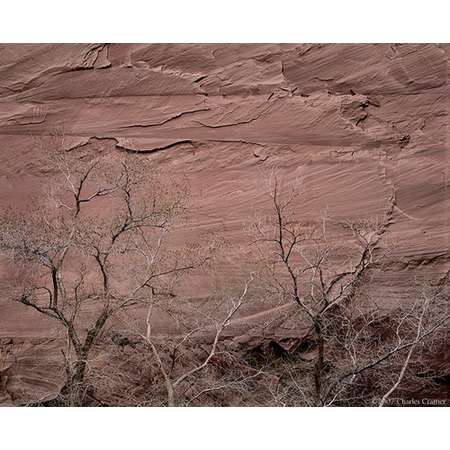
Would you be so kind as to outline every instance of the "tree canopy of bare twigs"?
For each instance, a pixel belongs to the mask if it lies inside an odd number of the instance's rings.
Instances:
[[[196,248],[168,249],[165,245],[171,228],[185,211],[188,193],[182,182],[158,176],[144,159],[125,157],[118,160],[107,154],[90,155],[80,150],[66,151],[60,149],[49,153],[49,161],[55,175],[43,201],[35,200],[23,214],[10,210],[2,213],[0,227],[0,249],[9,256],[14,270],[21,275],[13,293],[17,301],[60,324],[66,332],[69,347],[65,353],[67,378],[60,395],[70,404],[81,404],[86,393],[84,383],[90,353],[108,321],[119,311],[148,302],[149,298],[172,295],[173,284],[183,273],[204,263],[207,258]]]
[[[388,361],[392,367],[384,370],[383,385],[378,387],[380,406],[397,389],[403,378],[413,352],[421,341],[437,333],[448,322],[447,307],[439,308],[434,304],[443,302],[438,294],[425,296],[420,292],[412,307],[406,299],[398,308],[384,309],[358,294],[358,289],[362,284],[370,282],[369,273],[385,256],[387,250],[380,245],[388,228],[391,205],[387,204],[385,216],[380,218],[365,218],[356,221],[339,223],[325,217],[318,221],[301,220],[302,192],[297,186],[289,190],[276,175],[271,179],[270,196],[272,203],[272,215],[254,222],[252,246],[256,249],[261,268],[260,281],[266,287],[268,297],[295,305],[297,320],[309,330],[304,333],[303,342],[306,349],[299,365],[286,364],[281,371],[284,380],[273,394],[275,401],[280,404],[299,404],[307,406],[327,406],[341,402],[345,404],[351,391],[370,370],[381,369],[383,362]],[[328,233],[330,223],[346,231],[353,247],[343,249]],[[376,341],[376,325],[384,321],[395,330],[394,335]],[[403,361],[396,372],[394,361]]]
[[[433,376],[425,366],[427,352],[444,348],[448,338],[448,276],[438,285],[417,281],[413,298],[398,298],[398,305],[377,305],[362,288],[371,282],[371,272],[379,269],[390,247],[386,237],[393,210],[393,200],[388,198],[385,215],[343,222],[324,216],[320,220],[302,217],[302,194],[298,187],[288,188],[277,176],[271,178],[270,199],[273,213],[254,222],[250,250],[256,252],[256,264],[242,269],[239,284],[226,279],[227,289],[206,303],[184,294],[182,279],[194,270],[207,268],[218,244],[173,242],[172,230],[189,213],[189,191],[183,182],[155,172],[144,156],[85,152],[83,146],[67,152],[60,147],[48,155],[52,176],[44,194],[32,199],[26,212],[7,210],[0,214],[0,251],[9,257],[11,272],[11,298],[54,322],[68,343],[62,353],[66,378],[58,396],[58,404],[81,406],[100,388],[114,404],[183,406],[203,404],[227,404],[232,395],[238,403],[287,406],[388,405],[396,392],[411,380],[429,383]],[[294,320],[299,331],[297,343],[287,351],[281,348],[282,359],[267,353],[260,363],[254,348],[241,347],[226,335],[252,299],[265,300],[286,306],[283,319]],[[97,351],[113,322],[125,328],[127,336],[111,339],[123,347],[130,344],[132,351],[115,353],[117,349]],[[155,330],[155,319],[164,315],[176,331],[159,335]],[[277,316],[261,324],[264,333],[279,332],[269,327],[282,324]],[[347,238],[345,247],[336,240],[335,235]],[[103,358],[100,370],[94,363]],[[121,385],[119,394],[113,387]],[[125,368],[132,364],[134,372]]]

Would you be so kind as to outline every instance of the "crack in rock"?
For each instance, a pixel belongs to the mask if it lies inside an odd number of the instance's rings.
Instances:
[[[205,127],[214,129],[225,128],[240,125],[251,123],[259,119],[270,110],[270,106],[267,108],[255,117],[246,120],[235,122],[228,124],[222,124],[214,125],[208,124],[198,121],[193,121],[196,123]]]
[[[177,114],[166,119],[156,123],[144,124],[133,124],[120,127],[121,129],[140,128],[147,128],[151,127],[160,126],[184,116],[194,114],[200,112],[204,112],[209,111],[212,109],[210,108],[200,108],[200,109],[185,111]]]
[[[116,148],[124,150],[128,153],[135,154],[151,154],[166,150],[182,144],[188,144],[194,147],[194,142],[189,139],[184,139],[161,146],[148,149],[133,149],[129,147],[124,144],[122,144],[117,140]]]

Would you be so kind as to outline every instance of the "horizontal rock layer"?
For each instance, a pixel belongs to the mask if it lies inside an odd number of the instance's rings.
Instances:
[[[222,232],[232,245],[232,252],[238,255],[247,242],[242,230],[254,216],[269,212],[265,179],[275,166],[287,184],[301,178],[304,193],[297,213],[308,220],[318,220],[325,213],[336,221],[389,216],[386,244],[393,247],[388,262],[373,272],[373,282],[366,288],[373,297],[386,303],[410,296],[416,279],[440,279],[449,269],[449,209],[448,84],[450,46],[431,44],[409,45],[248,44],[198,45],[178,44],[0,45],[0,207],[23,208],[30,195],[38,193],[49,174],[43,158],[43,148],[53,142],[55,135],[64,136],[63,148],[84,146],[95,151],[101,148],[111,152],[132,152],[135,158],[151,158],[156,166],[188,180],[195,204],[188,224],[178,231],[175,241],[195,240],[209,232]],[[52,337],[51,325],[32,312],[10,302],[0,289],[0,336],[40,339]],[[338,229],[331,231],[330,242],[345,248],[347,239]],[[231,262],[219,268],[224,277],[236,275],[239,267]],[[206,284],[201,279],[191,285],[190,296],[201,295]],[[4,265],[0,267],[0,288],[7,286],[9,273]]]

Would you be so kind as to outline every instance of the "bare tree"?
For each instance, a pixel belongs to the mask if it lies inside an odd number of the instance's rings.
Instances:
[[[60,404],[81,405],[94,395],[90,379],[115,396],[113,377],[105,371],[92,368],[106,355],[99,350],[112,323],[125,323],[127,330],[139,339],[130,355],[107,353],[124,390],[112,402],[119,404],[158,404],[160,396],[168,406],[197,404],[202,399],[212,399],[219,393],[234,393],[245,402],[255,404],[326,406],[338,404],[354,404],[367,396],[368,375],[376,371],[377,377],[371,377],[371,395],[376,392],[379,406],[384,406],[411,376],[412,369],[420,366],[427,345],[438,347],[444,343],[449,316],[447,284],[422,289],[412,302],[400,301],[397,307],[383,308],[362,295],[362,286],[369,283],[372,271],[378,269],[385,254],[385,236],[392,214],[393,202],[388,203],[385,216],[344,223],[334,223],[326,217],[318,223],[298,219],[296,211],[301,195],[295,190],[287,194],[275,177],[271,192],[273,215],[254,224],[255,239],[251,247],[257,250],[261,270],[254,274],[235,292],[217,297],[218,304],[190,301],[183,292],[182,277],[210,261],[215,246],[177,245],[170,241],[170,231],[186,212],[188,192],[183,183],[155,174],[144,158],[122,154],[88,153],[82,147],[68,152],[60,149],[49,157],[53,177],[44,198],[33,200],[25,212],[4,211],[0,218],[0,250],[9,256],[16,283],[11,284],[11,296],[23,305],[54,321],[67,339],[67,348],[63,351],[65,379],[57,400]],[[265,289],[265,296],[282,304],[292,305],[284,317],[296,321],[303,334],[293,352],[282,361],[268,358],[263,364],[253,364],[243,348],[236,348],[225,338],[248,299],[250,285]],[[155,332],[155,317],[165,315],[175,325],[173,334]],[[331,224],[344,232],[353,246],[341,249],[330,236]],[[135,360],[137,370],[133,373],[124,368],[129,362],[124,357]],[[113,340],[123,347],[129,339]],[[269,322],[261,325],[270,333]]]
[[[399,389],[402,382],[406,387],[423,386],[425,381],[415,374],[422,371],[427,360],[445,347],[449,316],[447,306],[448,298],[436,289],[419,284],[412,294],[411,299],[405,298],[398,299],[397,304],[387,306],[383,308],[361,295],[357,295],[345,305],[335,312],[334,325],[329,332],[329,358],[334,361],[327,377],[327,385],[324,393],[326,407],[338,402],[348,404],[378,405],[383,406],[394,392]]]
[[[55,176],[44,201],[35,200],[23,214],[11,210],[3,213],[0,220],[0,249],[10,257],[13,268],[22,278],[15,288],[14,296],[20,303],[57,322],[65,331],[69,347],[65,353],[66,380],[59,397],[72,406],[84,403],[87,388],[85,381],[90,354],[109,320],[119,312],[131,307],[146,304],[150,298],[167,293],[177,276],[205,262],[200,256],[188,258],[185,250],[162,249],[162,236],[167,234],[175,222],[184,213],[188,191],[179,181],[157,176],[143,159],[101,154],[91,155],[79,148],[68,152],[61,149],[50,153],[49,162]]]
[[[209,382],[202,388],[204,378],[200,383],[201,373],[212,364],[217,364],[219,355],[223,356],[224,351],[219,349],[221,339],[225,331],[236,317],[243,306],[248,296],[249,288],[253,280],[253,275],[250,275],[243,287],[241,292],[219,299],[219,305],[209,299],[211,304],[197,307],[191,302],[178,299],[175,303],[161,297],[152,299],[148,304],[144,332],[139,332],[139,326],[133,325],[133,320],[121,316],[128,329],[140,338],[145,345],[144,350],[144,357],[149,357],[153,361],[165,387],[167,406],[180,406],[191,403],[208,392],[224,389],[237,383],[237,379],[220,384]],[[155,311],[171,317],[177,330],[174,336],[159,336],[154,334],[152,323]]]
[[[401,382],[413,352],[418,343],[438,330],[447,322],[449,316],[435,315],[428,328],[424,326],[425,316],[430,311],[429,302],[416,302],[411,310],[403,304],[396,312],[385,310],[374,304],[362,303],[358,290],[361,284],[369,282],[369,270],[377,265],[386,254],[380,245],[388,225],[391,214],[392,204],[387,206],[384,218],[367,218],[359,221],[336,224],[346,231],[355,250],[344,250],[333,243],[328,235],[329,219],[324,219],[317,224],[299,220],[296,212],[302,193],[296,189],[286,192],[279,180],[275,177],[270,191],[274,215],[257,222],[254,226],[255,239],[252,245],[257,249],[261,266],[261,282],[265,284],[270,297],[295,305],[296,317],[300,325],[307,328],[302,340],[304,350],[298,366],[288,363],[279,368],[280,380],[284,380],[272,395],[282,404],[287,403],[282,398],[296,398],[300,404],[311,406],[327,406],[343,400],[367,370],[381,367],[383,362],[409,350],[403,366],[391,389],[387,391],[380,403],[384,403]],[[392,327],[395,322],[397,343],[388,337],[377,342],[374,338],[376,332],[374,326],[383,320],[390,321]]]

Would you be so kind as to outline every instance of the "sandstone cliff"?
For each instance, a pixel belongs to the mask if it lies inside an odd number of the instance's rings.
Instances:
[[[179,239],[196,239],[209,232],[222,231],[238,254],[246,241],[241,230],[250,219],[268,208],[263,179],[272,166],[277,168],[287,182],[301,177],[304,191],[301,214],[309,220],[318,220],[325,212],[338,221],[387,216],[386,241],[393,247],[388,261],[371,275],[370,295],[384,303],[408,297],[417,279],[439,280],[450,270],[449,247],[450,224],[448,121],[448,84],[450,45],[354,45],[290,44],[194,45],[182,44],[12,45],[0,45],[0,207],[22,208],[31,194],[38,193],[49,174],[42,158],[42,148],[57,135],[64,136],[65,149],[82,146],[93,151],[130,152],[137,158],[149,158],[158,166],[188,180],[196,207],[186,227],[179,231]],[[50,386],[39,386],[39,369],[26,368],[31,346],[42,347],[52,335],[51,325],[22,306],[12,303],[3,292],[10,273],[0,264],[0,336],[18,342],[16,368],[1,369],[34,385],[38,396]],[[336,228],[329,240],[346,247],[345,237]],[[231,263],[220,268],[224,277],[234,275],[238,269]],[[194,296],[205,287],[201,279],[189,294]]]

